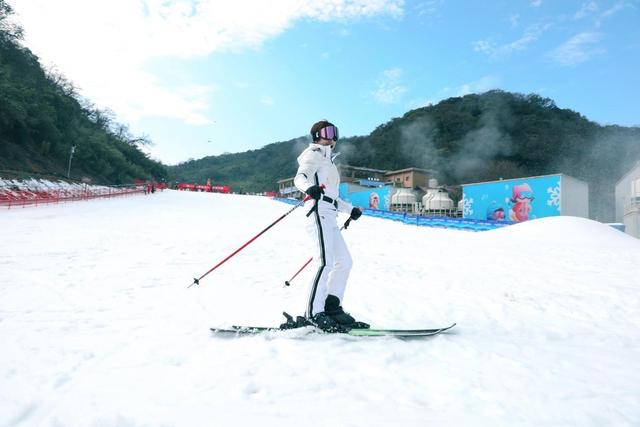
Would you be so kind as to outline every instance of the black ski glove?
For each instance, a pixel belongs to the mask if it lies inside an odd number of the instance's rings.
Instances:
[[[317,201],[321,198],[323,193],[324,193],[324,189],[318,185],[314,185],[310,187],[304,192],[308,195],[313,199]]]
[[[362,211],[357,207],[353,207],[350,216],[351,219],[356,220],[362,215]]]

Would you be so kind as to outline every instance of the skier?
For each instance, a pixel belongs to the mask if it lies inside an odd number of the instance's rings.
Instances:
[[[308,214],[306,229],[314,244],[315,249],[314,260],[317,266],[317,271],[310,285],[308,303],[305,315],[314,325],[327,332],[343,332],[353,327],[366,328],[367,324],[355,321],[353,317],[344,311],[341,305],[348,277],[353,261],[337,224],[338,211],[348,213],[351,220],[357,220],[362,214],[361,210],[338,197],[340,180],[339,172],[333,161],[338,154],[332,153],[338,140],[338,128],[325,119],[314,124],[310,131],[313,141],[300,155],[297,159],[299,165],[293,184],[301,191],[311,197],[305,204]]]

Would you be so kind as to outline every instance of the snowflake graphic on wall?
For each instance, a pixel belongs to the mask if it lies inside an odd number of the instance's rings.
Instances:
[[[560,205],[561,193],[560,182],[556,187],[552,188],[552,187],[547,188],[547,192],[549,195],[549,197],[547,201],[547,205],[550,206],[557,206],[557,210],[560,211]]]
[[[467,198],[463,199],[463,216],[466,217],[473,215],[473,207],[474,199],[472,198],[465,199]]]
[[[389,195],[388,194],[383,196],[383,200],[382,207],[379,208],[381,209],[388,209],[390,206],[390,201],[391,199]]]

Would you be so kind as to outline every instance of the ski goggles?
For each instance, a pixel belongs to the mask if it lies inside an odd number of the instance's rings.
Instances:
[[[331,125],[323,128],[319,130],[318,134],[320,138],[330,140],[337,141],[339,137],[338,128],[335,126]]]

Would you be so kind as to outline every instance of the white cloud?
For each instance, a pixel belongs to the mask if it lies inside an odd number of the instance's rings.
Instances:
[[[498,87],[499,83],[499,79],[494,76],[488,75],[482,77],[479,79],[462,85],[457,88],[456,92],[456,96],[462,96],[473,93],[482,93]]]
[[[274,101],[272,97],[268,96],[263,96],[260,101],[263,105],[270,107],[274,105]]]
[[[154,58],[173,59],[203,57],[215,52],[232,51],[259,47],[266,40],[282,33],[299,20],[308,19],[321,21],[344,20],[383,15],[399,18],[403,15],[404,0],[284,0],[273,2],[258,0],[236,0],[232,2],[213,0],[113,0],[109,1],[89,0],[20,0],[13,3],[18,20],[26,32],[25,44],[41,58],[44,64],[55,64],[60,71],[80,88],[80,93],[90,99],[98,106],[111,108],[121,118],[131,122],[146,116],[178,118],[193,124],[206,124],[212,122],[206,117],[214,88],[196,87],[182,87],[178,84],[162,81],[148,70],[149,60]]]
[[[574,15],[574,19],[578,20],[584,18],[597,11],[598,10],[598,6],[596,2],[594,1],[588,1],[590,2],[583,3],[581,6],[580,10],[575,13]]]
[[[601,33],[591,32],[583,32],[574,36],[554,50],[549,54],[550,58],[557,63],[564,66],[573,66],[587,61],[593,57],[604,52],[605,50],[595,44],[602,38]]]
[[[518,13],[514,14],[512,14],[509,18],[510,22],[512,27],[517,27],[519,23],[520,14]]]
[[[472,45],[475,52],[482,52],[486,53],[491,54],[494,49],[495,49],[493,44],[491,41],[487,40],[478,40],[480,41],[476,41],[472,42]]]
[[[632,6],[632,4],[625,0],[615,2],[615,4],[599,13],[600,8],[596,2],[597,1],[589,1],[582,4],[580,9],[574,14],[573,19],[578,20],[591,16],[595,14],[594,21],[596,27],[600,27],[605,20],[612,17],[627,6]]]
[[[532,7],[539,7],[541,6],[543,1],[541,0],[533,0],[529,2]]]
[[[627,3],[624,1],[619,1],[611,7],[603,12],[597,19],[596,22],[596,27],[600,27],[603,21],[613,16],[619,12],[621,10],[627,6]]]
[[[481,40],[472,42],[472,44],[474,51],[485,53],[491,57],[496,58],[509,55],[515,52],[526,50],[529,45],[541,37],[553,24],[547,23],[545,24],[538,24],[532,25],[526,28],[522,36],[518,39],[512,42],[501,45],[497,45],[489,39]]]
[[[416,109],[426,107],[428,106],[437,104],[438,102],[442,100],[442,98],[423,98],[421,99],[414,99],[409,102],[408,101],[407,108],[410,109]]]
[[[407,90],[407,88],[401,84],[400,79],[403,71],[399,68],[392,68],[384,71],[378,80],[377,84],[377,88],[373,93],[374,99],[380,103],[395,103],[399,101],[402,96]]]
[[[419,99],[413,99],[406,105],[412,109],[424,107],[430,105],[434,105],[445,99],[453,96],[456,97],[462,96],[473,93],[483,93],[499,87],[500,81],[498,77],[490,75],[486,75],[474,81],[469,82],[453,88],[447,86],[437,91],[437,93],[427,98]]]
[[[394,68],[388,69],[383,72],[383,76],[388,79],[393,80],[399,79],[403,73],[402,69],[395,67],[397,68]]]
[[[423,1],[417,4],[414,8],[418,16],[433,16],[438,14],[440,9],[443,4],[443,0],[430,0],[426,1]]]

